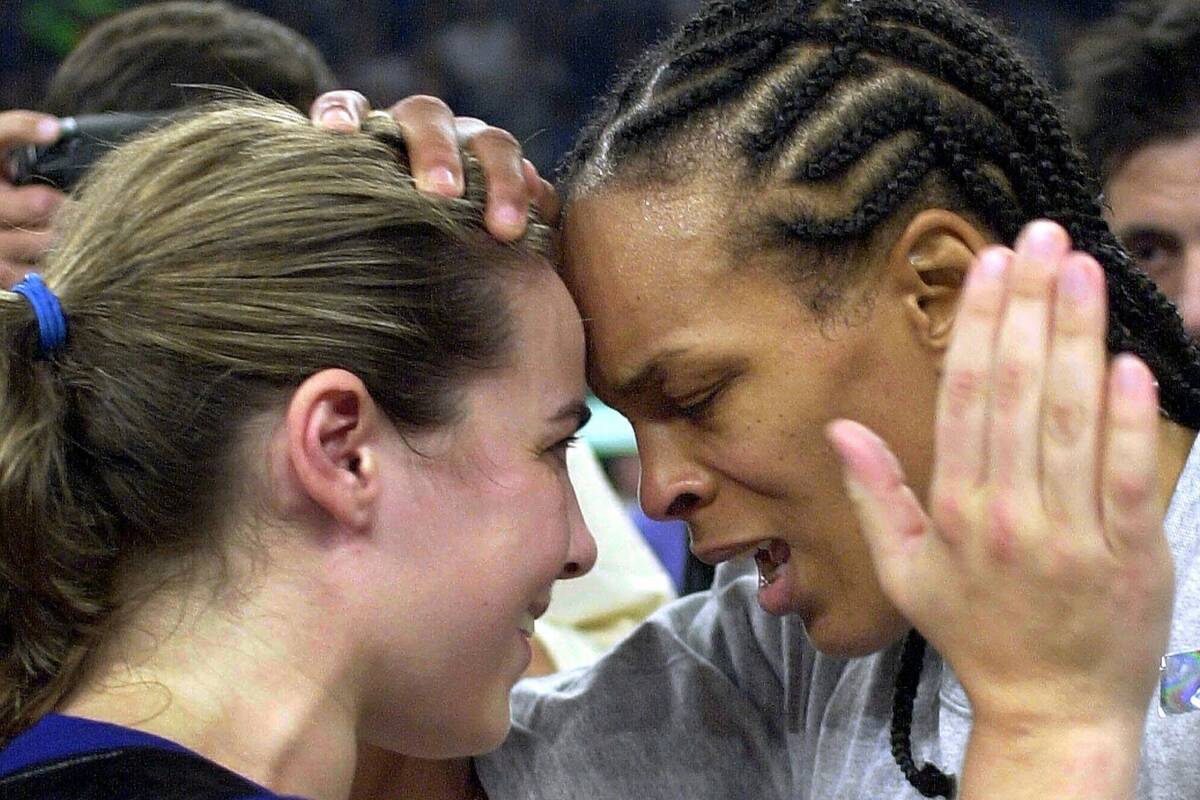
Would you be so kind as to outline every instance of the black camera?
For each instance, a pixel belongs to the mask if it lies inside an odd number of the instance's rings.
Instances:
[[[111,113],[60,118],[61,134],[57,141],[49,145],[25,145],[10,150],[7,155],[8,174],[14,185],[47,184],[65,192],[72,189],[95,161],[130,137],[156,125],[165,124],[172,116],[168,114],[131,114]]]

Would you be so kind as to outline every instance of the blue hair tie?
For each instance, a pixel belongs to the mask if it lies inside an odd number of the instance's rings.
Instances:
[[[28,273],[22,281],[15,285],[11,292],[24,296],[33,308],[38,324],[41,354],[43,358],[50,358],[65,345],[67,336],[67,321],[57,297],[38,273]]]

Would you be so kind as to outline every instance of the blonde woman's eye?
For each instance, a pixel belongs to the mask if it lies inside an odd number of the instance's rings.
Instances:
[[[564,458],[567,450],[579,442],[581,437],[576,433],[557,442],[546,451],[552,453]]]

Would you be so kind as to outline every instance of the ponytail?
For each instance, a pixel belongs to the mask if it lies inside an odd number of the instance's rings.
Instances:
[[[91,514],[85,513],[73,483],[80,477],[72,468],[68,432],[69,404],[53,359],[42,356],[38,322],[30,303],[16,293],[0,292],[0,526],[0,664],[0,741],[5,741],[58,704],[78,674],[92,633],[104,617],[107,567],[112,560]]]

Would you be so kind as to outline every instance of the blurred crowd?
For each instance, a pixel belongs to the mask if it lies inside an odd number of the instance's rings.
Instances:
[[[260,11],[302,32],[319,45],[344,85],[360,89],[377,105],[416,92],[444,97],[457,112],[482,118],[514,132],[522,141],[527,154],[542,171],[550,170],[567,149],[592,99],[603,91],[615,70],[693,11],[699,0],[446,0],[437,3],[412,0],[239,0],[238,4]],[[57,61],[70,50],[92,20],[140,3],[130,0],[6,0],[0,12],[0,107],[37,107],[45,84]],[[1079,0],[1070,4],[1046,0],[981,0],[975,4],[1000,19],[1054,80],[1062,49],[1079,27],[1107,12],[1113,4],[1107,0]]]

